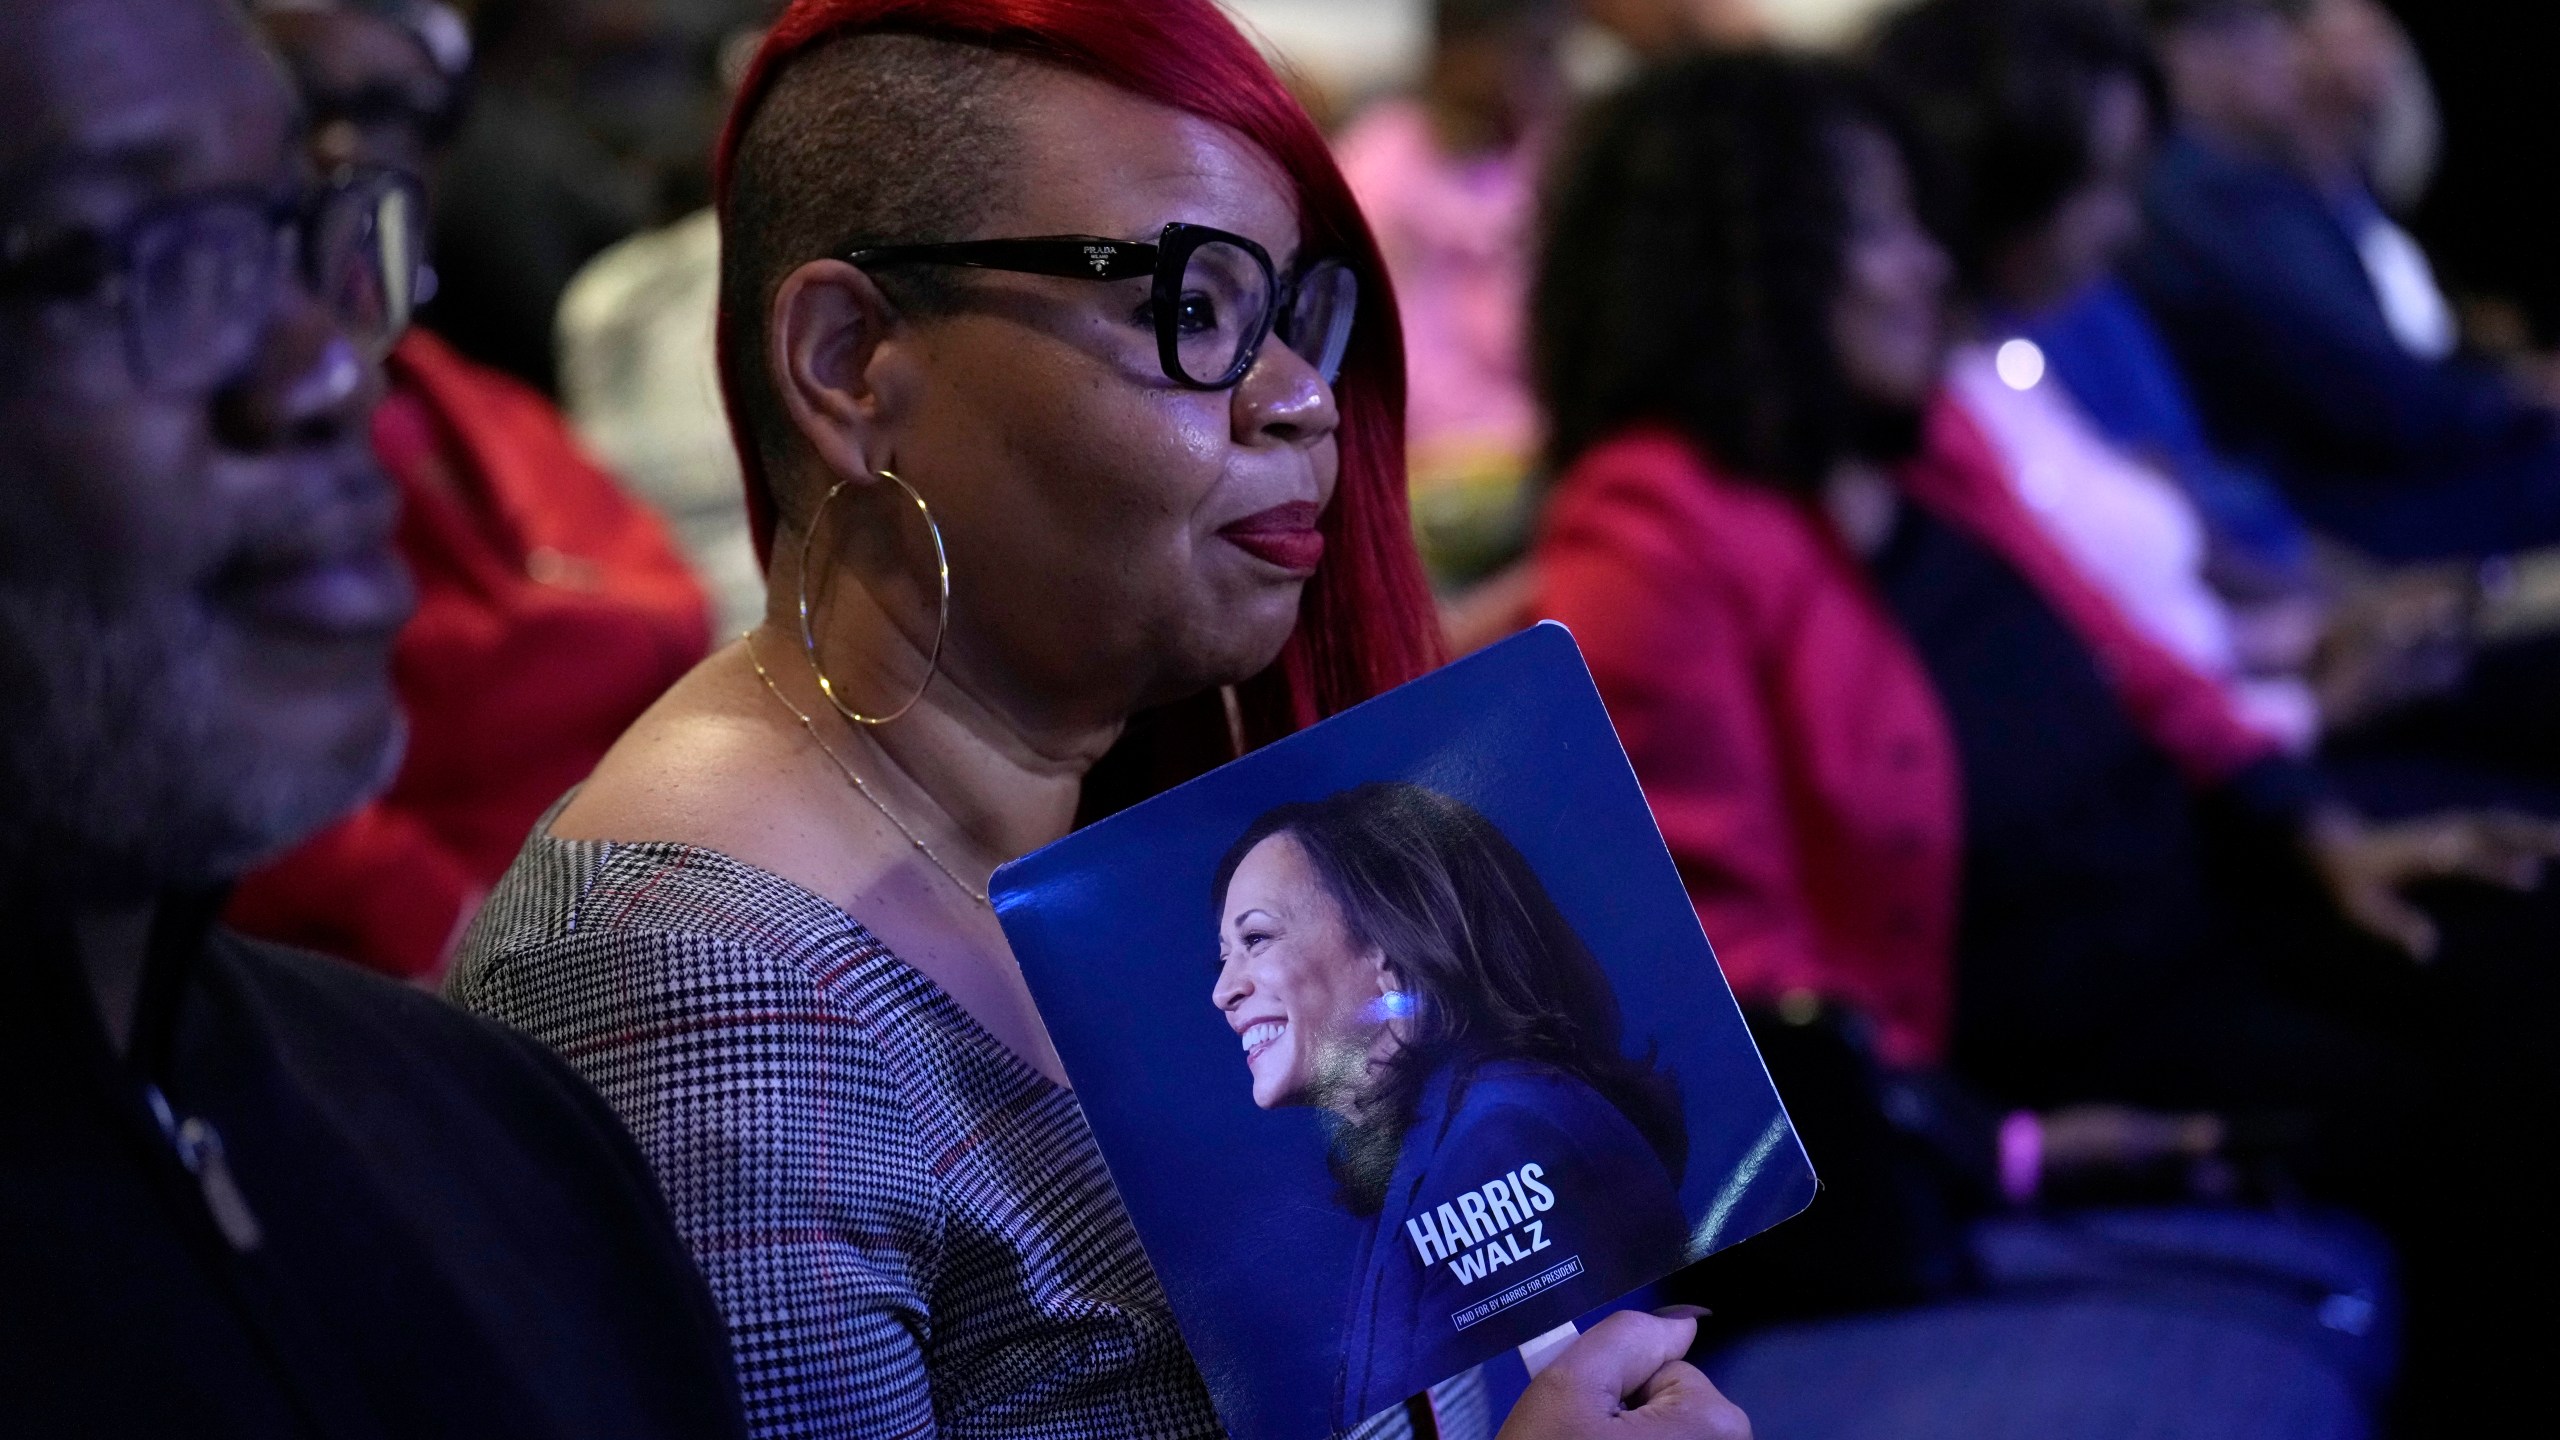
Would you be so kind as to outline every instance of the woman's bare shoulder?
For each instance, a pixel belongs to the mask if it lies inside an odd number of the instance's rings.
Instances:
[[[670,842],[719,851],[841,901],[810,880],[843,871],[841,801],[826,784],[825,759],[799,730],[777,726],[760,708],[772,704],[748,673],[742,687],[734,656],[723,650],[696,667],[625,732],[549,828],[555,839],[630,842]]]
[[[550,837],[567,841],[670,842],[715,851],[792,883],[854,918],[896,957],[931,981],[1005,1048],[1058,1084],[1065,1078],[991,912],[950,885],[876,807],[860,797],[834,763],[763,688],[734,646],[697,666],[625,733],[549,828]]]

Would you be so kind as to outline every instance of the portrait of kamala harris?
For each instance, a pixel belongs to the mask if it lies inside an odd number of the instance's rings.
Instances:
[[[1685,1261],[1687,1229],[1677,1191],[1688,1143],[1677,1080],[1652,1060],[1623,1053],[1621,1012],[1610,979],[1514,844],[1470,805],[1415,784],[1376,783],[1269,810],[1236,839],[1217,869],[1213,892],[1221,961],[1212,999],[1239,1039],[1257,1107],[1314,1107],[1325,1113],[1338,1201],[1368,1222],[1345,1323],[1335,1422],[1347,1427],[1482,1359],[1488,1337],[1547,1316],[1512,1344],[1668,1273]]]

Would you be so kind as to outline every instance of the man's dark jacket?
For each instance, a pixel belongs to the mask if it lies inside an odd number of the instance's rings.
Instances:
[[[2127,265],[2127,276],[2169,340],[2219,445],[2276,476],[2314,524],[2390,560],[2502,552],[2560,541],[2560,415],[2524,401],[2501,372],[2469,358],[2429,359],[2409,352],[2392,333],[2350,230],[2350,211],[2363,197],[2335,200],[2283,165],[2244,156],[2188,132],[2165,146],[2146,185],[2146,240]]]
[[[60,913],[24,899],[0,907],[0,1167],[0,1434],[33,1437],[597,1437],[738,1437],[743,1429],[724,1329],[638,1152],[600,1101],[559,1062],[528,1040],[421,993],[326,960],[266,947],[206,927],[207,904],[163,906],[129,1055],[111,1049]]]

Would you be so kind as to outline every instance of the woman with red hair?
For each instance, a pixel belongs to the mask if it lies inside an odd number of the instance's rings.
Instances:
[[[679,682],[536,833],[466,943],[453,993],[550,1043],[597,1084],[638,1137],[728,1317],[753,1425],[763,1435],[1206,1436],[1219,1427],[1024,987],[986,892],[992,868],[1110,810],[1418,675],[1438,654],[1401,490],[1401,348],[1375,248],[1316,129],[1210,0],[800,0],[779,21],[747,75],[719,155],[722,376],[774,602],[765,622]],[[1676,1359],[1688,1322],[1634,1319],[1578,1359],[1582,1380],[1533,1391],[1539,1434],[1565,1433],[1647,1382],[1671,1434],[1727,1433],[1739,1416]]]

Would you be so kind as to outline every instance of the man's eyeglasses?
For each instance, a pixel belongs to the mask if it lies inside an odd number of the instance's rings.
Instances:
[[[1278,276],[1267,252],[1251,239],[1213,228],[1179,223],[1168,224],[1153,244],[1088,236],[1058,236],[873,247],[846,253],[845,262],[863,268],[924,262],[1103,282],[1152,277],[1149,307],[1165,376],[1191,389],[1218,390],[1234,386],[1249,371],[1265,338],[1275,334],[1331,384],[1338,374],[1358,304],[1356,275],[1339,260],[1320,261],[1286,280]]]
[[[297,276],[335,314],[352,339],[378,353],[388,348],[410,321],[423,271],[425,210],[416,180],[395,171],[359,171],[291,196],[234,190],[194,196],[146,212],[113,232],[42,233],[25,226],[0,231],[0,296],[113,307],[120,319],[130,372],[143,387],[173,394],[211,387],[233,378],[251,360],[275,313],[284,286]]]

